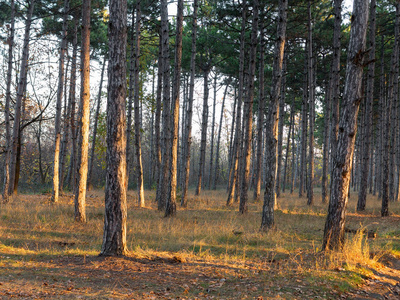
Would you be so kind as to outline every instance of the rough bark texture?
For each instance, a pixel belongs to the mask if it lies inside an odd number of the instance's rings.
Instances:
[[[11,148],[11,137],[10,114],[11,91],[12,73],[13,52],[14,44],[15,22],[15,4],[14,0],[11,0],[10,5],[11,10],[10,23],[11,21],[9,36],[7,40],[8,46],[7,78],[6,87],[6,94],[4,114],[5,114],[6,148],[4,168],[4,182],[2,196],[5,203],[9,201],[9,197],[10,191],[9,192],[10,180],[10,170]]]
[[[354,150],[355,139],[357,131],[357,116],[361,99],[361,92],[363,68],[365,57],[365,49],[368,18],[368,0],[355,0],[353,6],[348,54],[346,73],[346,77],[339,130],[337,150],[334,154],[332,175],[332,186],[327,218],[325,226],[322,249],[342,249],[344,242],[344,230],[346,210]]]
[[[324,131],[323,156],[322,169],[323,167],[322,174],[322,203],[327,203],[329,195],[328,186],[328,180],[329,158],[329,132],[331,120],[331,94],[330,83],[326,84],[325,95],[324,118]]]
[[[169,180],[169,188],[165,214],[166,217],[173,216],[176,214],[176,199],[177,177],[177,171],[178,145],[179,123],[179,113],[180,91],[181,62],[182,56],[182,42],[183,20],[183,0],[178,0],[177,15],[177,22],[175,46],[175,58],[173,91],[172,108],[171,120],[170,131],[171,129],[170,135],[172,138],[172,146],[170,151]]]
[[[192,46],[191,51],[190,72],[189,95],[188,99],[186,121],[185,146],[186,150],[185,154],[184,163],[185,166],[183,170],[184,174],[182,184],[183,182],[182,191],[181,206],[186,207],[187,205],[187,194],[189,182],[190,162],[191,151],[192,127],[193,105],[194,90],[195,70],[196,46],[197,22],[198,0],[194,0],[193,5],[192,30]]]
[[[287,10],[288,4],[288,0],[279,0],[279,6],[277,32],[277,37],[274,54],[273,67],[272,82],[270,96],[270,103],[268,113],[266,132],[266,182],[262,215],[261,230],[266,231],[274,227],[274,208],[276,195],[275,190],[277,167],[277,148],[279,108],[279,95],[282,76],[282,66],[284,50],[286,39]]]
[[[261,16],[260,21],[260,41],[259,74],[259,94],[257,126],[257,152],[256,156],[255,185],[253,199],[258,202],[260,199],[262,174],[263,148],[264,150],[263,143],[264,115],[265,113],[265,102],[264,79],[265,75],[264,74],[265,63],[264,56],[264,29],[263,16]],[[263,11],[263,9],[260,10]]]
[[[248,85],[244,105],[244,138],[243,161],[243,169],[241,170],[243,177],[241,185],[239,212],[243,214],[248,211],[248,195],[250,172],[251,147],[252,143],[253,112],[254,90],[254,81],[256,62],[257,39],[259,8],[259,0],[253,0],[253,12],[252,27],[251,40],[250,57]]]
[[[126,241],[126,220],[127,216],[126,197],[126,116],[125,110],[126,96],[126,47],[127,25],[127,0],[110,0],[109,5],[110,10],[109,33],[109,55],[108,78],[107,122],[107,166],[105,196],[105,212],[103,242],[100,255],[108,256],[125,255],[127,250]]]
[[[86,222],[85,203],[87,184],[88,162],[89,123],[90,109],[90,22],[91,0],[84,0],[82,6],[82,36],[81,59],[81,87],[80,104],[79,108],[80,114],[79,118],[80,128],[78,138],[79,151],[77,157],[77,183],[75,189],[75,220],[79,222]]]
[[[135,38],[135,57],[134,84],[134,103],[135,125],[135,141],[136,163],[136,169],[138,200],[138,207],[145,207],[144,191],[142,158],[141,139],[141,129],[140,106],[139,100],[140,88],[139,76],[140,70],[140,52],[141,20],[141,7],[140,9],[141,1],[139,0],[136,3],[136,23],[135,27],[136,31]]]
[[[370,62],[368,66],[367,89],[365,115],[365,125],[364,141],[365,145],[363,151],[362,157],[361,174],[361,181],[360,190],[358,196],[357,211],[361,211],[365,210],[369,176],[370,168],[370,151],[370,147],[372,132],[371,128],[372,124],[372,113],[373,103],[374,87],[375,65],[375,50],[376,18],[376,0],[371,0],[370,9],[370,20],[369,41],[368,45],[369,51],[369,60]]]
[[[17,184],[19,175],[18,164],[18,150],[20,143],[21,139],[20,134],[21,108],[26,86],[27,78],[27,73],[29,57],[29,52],[30,30],[32,21],[32,17],[35,3],[35,0],[31,0],[28,4],[29,7],[25,22],[24,43],[23,41],[22,59],[20,67],[20,75],[18,80],[17,95],[15,102],[14,117],[13,134],[12,138],[11,161],[10,179],[9,194],[17,194],[18,185]]]
[[[67,19],[69,7],[69,0],[64,0],[64,6],[62,32],[62,36],[60,49],[59,68],[58,83],[56,105],[55,128],[54,158],[53,167],[53,191],[51,199],[52,202],[58,202],[60,186],[59,188],[59,169],[60,155],[61,133],[61,123],[62,105],[62,101],[64,90],[64,65],[65,55],[67,44]]]

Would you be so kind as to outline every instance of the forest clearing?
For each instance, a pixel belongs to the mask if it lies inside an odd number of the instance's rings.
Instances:
[[[124,257],[99,257],[102,239],[104,218],[104,190],[88,191],[87,206],[87,224],[74,222],[73,198],[69,194],[60,197],[60,202],[56,204],[49,202],[50,195],[19,195],[17,200],[8,204],[1,204],[0,217],[0,299],[18,298],[25,299],[384,299],[398,299],[400,295],[400,234],[398,225],[400,217],[400,203],[396,202],[391,206],[392,215],[385,218],[380,217],[380,202],[374,197],[368,196],[368,209],[360,214],[356,212],[356,193],[350,197],[346,225],[347,239],[342,253],[321,253],[323,228],[326,217],[326,206],[320,202],[320,194],[316,192],[316,203],[313,207],[306,206],[306,198],[299,198],[288,193],[278,199],[279,208],[276,212],[276,230],[267,234],[260,233],[261,203],[250,202],[248,214],[240,215],[235,207],[225,206],[225,190],[207,191],[200,197],[194,197],[194,191],[189,191],[189,202],[187,208],[179,210],[175,218],[164,218],[162,213],[157,210],[154,191],[145,191],[147,207],[137,208],[136,193],[129,191],[128,198],[127,237],[128,255]]]

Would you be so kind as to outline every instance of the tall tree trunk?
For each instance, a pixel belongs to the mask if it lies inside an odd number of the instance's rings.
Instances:
[[[161,133],[160,127],[161,119],[161,109],[162,87],[162,73],[163,69],[162,62],[163,64],[161,44],[162,45],[161,33],[160,31],[159,42],[159,52],[157,68],[158,68],[157,75],[157,81],[156,102],[155,125],[155,140],[156,162],[156,171],[157,191],[160,183],[160,174],[162,171],[162,161],[160,137]]]
[[[225,102],[228,88],[230,84],[231,80],[231,78],[229,78],[227,82],[223,96],[223,100],[222,102],[220,119],[218,132],[217,143],[216,153],[215,166],[213,181],[213,190],[216,190],[216,186],[219,179],[220,165],[219,158],[220,160],[220,147],[221,137],[223,118],[224,114]]]
[[[141,1],[137,0],[136,3],[136,23],[135,46],[135,57],[134,84],[134,96],[135,130],[135,141],[136,163],[136,169],[138,196],[138,207],[144,207],[145,205],[144,193],[143,174],[142,158],[141,137],[141,123],[139,102],[140,86],[139,78],[140,66],[140,45],[141,29],[140,25],[141,19],[141,7],[140,9]]]
[[[322,174],[322,203],[327,203],[329,195],[328,188],[328,180],[329,158],[329,129],[330,129],[329,125],[331,122],[331,90],[330,81],[332,80],[331,77],[326,85],[325,92],[324,120],[324,134],[323,139],[324,137],[323,148],[323,160],[322,165],[323,163],[322,169],[323,167]]]
[[[77,184],[75,188],[75,220],[79,222],[86,222],[85,203],[87,184],[88,162],[89,123],[90,107],[90,22],[91,0],[84,0],[82,7],[82,36],[81,59],[81,88],[80,105],[79,109],[80,113],[79,119],[80,128],[78,138],[78,143],[80,150],[77,157]]]
[[[281,88],[282,72],[283,55],[286,39],[287,10],[288,4],[287,0],[279,0],[279,6],[277,32],[277,37],[274,54],[273,67],[272,81],[270,99],[270,103],[268,113],[266,132],[266,143],[267,147],[266,155],[267,159],[266,170],[266,182],[262,215],[261,230],[266,231],[274,227],[274,221],[275,189],[277,169],[277,146],[279,114],[279,93]]]
[[[334,20],[333,43],[333,54],[331,71],[332,75],[331,88],[332,113],[332,117],[331,150],[332,159],[336,152],[336,146],[338,137],[339,125],[339,115],[340,111],[339,107],[340,103],[340,68],[341,46],[341,33],[342,15],[341,17],[342,9],[342,0],[334,0],[334,14],[335,18]],[[331,178],[333,178],[333,174],[331,174]],[[333,166],[331,166],[331,167],[333,171]],[[331,184],[332,186],[332,179]]]
[[[350,177],[352,166],[352,160],[354,152],[354,147],[357,130],[357,116],[360,103],[362,98],[361,94],[363,67],[366,54],[365,50],[367,26],[368,22],[368,0],[354,0],[350,36],[346,73],[346,79],[342,104],[342,109],[337,146],[337,150],[334,154],[332,185],[327,218],[325,226],[322,249],[342,249],[344,242],[344,229]]]
[[[207,66],[203,71],[204,88],[203,103],[203,111],[202,118],[201,135],[200,156],[199,165],[199,169],[197,185],[195,193],[196,196],[200,195],[202,186],[202,181],[204,173],[205,167],[205,157],[207,137],[208,114],[208,96],[209,92],[208,85],[209,70]]]
[[[288,136],[287,138],[285,159],[284,168],[283,178],[282,187],[282,192],[285,192],[286,185],[287,179],[287,173],[288,159],[290,151],[294,151],[294,146],[292,145],[293,150],[290,150],[290,141],[291,135],[294,135],[294,110],[295,110],[294,106],[295,100],[295,96],[293,96],[293,98],[291,106],[290,120]]]
[[[126,146],[126,160],[127,158],[126,164],[127,174],[126,178],[127,182],[127,189],[129,189],[129,182],[131,163],[131,156],[132,158],[131,149],[132,123],[132,114],[134,98],[135,80],[135,37],[135,7],[133,7],[132,12],[132,16],[131,35],[129,36],[130,42],[130,48],[131,48],[129,60],[130,63],[129,68],[129,86],[128,95],[127,118],[127,126],[126,139],[127,137]]]
[[[107,55],[104,55],[104,57],[101,74],[99,86],[99,90],[97,100],[97,105],[95,115],[92,143],[90,159],[89,165],[88,180],[88,188],[93,185],[92,179],[93,167],[95,152],[96,139],[97,135],[98,120],[100,112],[101,102],[102,84],[103,86],[104,75]]]
[[[14,0],[11,0],[10,5],[11,10],[10,23],[11,21],[9,36],[7,42],[9,47],[8,50],[7,75],[6,90],[6,94],[4,114],[5,114],[6,148],[4,168],[4,181],[2,197],[3,197],[3,202],[7,203],[9,200],[9,196],[10,192],[9,188],[10,184],[10,170],[11,148],[11,137],[10,114],[11,91],[12,73],[13,52],[14,46],[15,20],[15,4]]]
[[[60,49],[59,67],[58,84],[56,105],[55,128],[54,160],[53,165],[53,191],[51,199],[52,202],[58,202],[60,186],[59,188],[59,164],[60,154],[61,132],[61,123],[62,105],[62,101],[64,89],[64,65],[65,55],[67,44],[67,19],[69,7],[69,0],[65,0],[64,3],[63,21],[62,28],[62,37]]]
[[[281,171],[282,167],[283,137],[284,124],[286,112],[285,111],[285,101],[286,79],[285,75],[286,71],[286,60],[284,54],[283,62],[281,90],[280,94],[279,111],[278,137],[278,156],[277,165],[276,188],[276,197],[279,198],[281,189]]]
[[[397,87],[398,89],[397,81],[399,62],[399,36],[400,14],[400,4],[397,0],[396,5],[395,37],[395,41],[392,54],[391,61],[391,66],[387,98],[386,103],[387,103],[385,111],[386,111],[386,115],[385,126],[383,131],[384,137],[383,136],[384,144],[383,162],[382,181],[382,201],[381,216],[384,217],[389,215],[389,202],[390,198],[389,189],[389,175],[390,171],[389,166],[389,161],[391,153],[391,150],[394,146],[390,141],[389,137],[391,132],[396,130],[391,123],[391,117],[392,113],[396,113],[393,111],[394,103],[399,99],[395,99],[397,96]]]
[[[312,28],[311,1],[309,0],[308,3],[308,53],[307,57],[308,61],[308,81],[309,93],[308,92],[309,99],[309,140],[309,172],[308,187],[307,192],[308,198],[307,205],[313,205],[314,201],[314,193],[313,189],[314,181],[314,134],[315,112],[315,101],[314,96],[315,92],[314,81],[314,69],[315,71],[314,62],[313,49]]]
[[[262,173],[263,149],[264,149],[263,142],[264,117],[265,111],[265,93],[264,80],[265,76],[264,73],[265,69],[264,48],[264,42],[265,44],[264,35],[264,27],[263,16],[261,16],[260,21],[260,41],[259,74],[259,94],[257,126],[257,147],[255,179],[255,187],[254,191],[253,198],[256,202],[260,201],[260,200]],[[262,7],[261,11],[263,11],[263,4]]]
[[[368,67],[367,89],[365,114],[365,129],[364,140],[365,146],[363,150],[362,158],[361,173],[361,181],[360,190],[358,196],[357,211],[365,211],[369,175],[370,169],[370,144],[372,133],[371,127],[372,125],[372,113],[373,105],[374,87],[375,65],[375,55],[376,13],[376,0],[371,0],[370,9],[370,17],[369,46],[368,44],[369,52],[369,59],[370,63]]]
[[[193,5],[192,30],[192,47],[191,51],[190,72],[190,77],[189,92],[187,114],[186,118],[186,122],[185,145],[185,156],[183,182],[182,191],[181,206],[186,207],[187,205],[187,195],[189,180],[190,168],[191,146],[192,134],[191,136],[192,126],[193,105],[194,91],[195,69],[196,47],[197,20],[198,0],[194,0]]]
[[[250,163],[251,155],[253,115],[254,87],[254,79],[256,66],[257,34],[258,29],[259,7],[259,0],[253,0],[253,12],[252,27],[251,40],[250,57],[248,87],[245,99],[244,106],[244,138],[243,161],[243,169],[241,170],[243,178],[241,185],[240,199],[239,212],[242,214],[248,212],[248,193],[250,173]]]
[[[109,7],[110,11],[109,34],[109,56],[108,79],[107,120],[107,166],[105,196],[105,212],[103,241],[100,255],[109,256],[123,255],[127,253],[126,240],[126,220],[127,216],[126,197],[127,188],[126,173],[126,114],[125,110],[126,100],[126,48],[127,26],[127,0],[110,0]]]
[[[157,194],[158,210],[165,210],[166,204],[166,198],[168,191],[168,184],[169,180],[168,177],[169,173],[168,171],[169,161],[168,150],[171,146],[171,138],[169,135],[168,126],[170,126],[170,107],[171,103],[170,86],[170,64],[169,60],[170,56],[169,49],[169,39],[168,16],[168,8],[166,0],[161,0],[161,26],[163,69],[163,111],[163,132],[162,161],[162,171],[160,174],[159,185],[157,189]]]
[[[179,116],[180,84],[181,70],[182,48],[183,15],[183,0],[178,0],[177,15],[177,22],[175,46],[175,55],[174,78],[172,108],[171,121],[170,130],[171,130],[170,134],[172,141],[172,146],[170,151],[169,180],[169,186],[168,199],[167,197],[165,216],[167,217],[176,215],[176,199],[177,177],[178,140],[179,128]]]
[[[215,74],[213,88],[214,92],[213,99],[213,111],[211,129],[211,137],[210,156],[209,170],[208,183],[208,189],[211,189],[212,175],[213,168],[214,154],[214,143],[215,123],[216,108],[217,92],[217,74],[215,70]]]
[[[20,137],[21,129],[20,131],[21,111],[21,107],[27,80],[27,75],[29,56],[29,52],[30,30],[32,21],[32,17],[35,3],[35,0],[31,0],[28,4],[29,7],[28,12],[26,17],[25,26],[24,38],[21,62],[17,91],[17,96],[15,102],[14,117],[13,134],[12,138],[11,161],[10,181],[9,194],[17,194],[18,186],[17,184],[18,180],[19,173],[17,169],[18,161],[18,150],[21,138]]]
[[[303,85],[303,93],[301,111],[301,139],[300,146],[301,144],[300,164],[300,168],[299,172],[300,177],[299,186],[299,197],[303,197],[305,183],[306,181],[306,166],[307,134],[307,94],[308,96],[307,89],[307,76],[305,75],[305,78]],[[307,73],[307,61],[305,58],[305,74]]]

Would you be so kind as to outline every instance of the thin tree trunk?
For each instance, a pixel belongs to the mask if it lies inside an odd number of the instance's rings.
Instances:
[[[342,110],[339,128],[341,128],[338,135],[337,150],[334,154],[332,185],[327,218],[325,226],[322,250],[335,249],[342,249],[344,242],[344,229],[350,177],[355,140],[357,129],[357,117],[360,101],[361,103],[361,94],[363,67],[363,62],[366,54],[365,50],[367,26],[368,22],[368,0],[354,0],[350,36],[346,74],[346,79],[342,104]]]
[[[291,135],[294,135],[294,110],[295,96],[293,96],[293,98],[291,106],[290,120],[288,136],[287,138],[285,159],[284,168],[283,178],[282,187],[282,191],[284,194],[285,190],[287,181],[287,172],[288,160],[289,154],[291,150],[290,145],[290,141]],[[294,151],[294,148],[292,144],[292,151]]]
[[[79,222],[86,222],[86,215],[85,208],[88,165],[88,153],[89,131],[90,99],[90,22],[91,0],[84,0],[82,7],[82,37],[81,60],[81,85],[80,108],[79,107],[80,115],[80,128],[78,138],[78,144],[80,148],[77,158],[77,185],[75,188],[75,220]]]
[[[60,191],[59,182],[60,181],[59,174],[60,151],[61,137],[61,123],[62,105],[62,101],[64,89],[64,65],[65,55],[67,44],[67,25],[68,20],[67,19],[69,7],[69,0],[65,0],[64,3],[63,21],[62,30],[62,37],[60,49],[59,69],[58,82],[57,96],[56,105],[55,128],[54,158],[53,167],[53,191],[51,199],[52,202],[58,202],[59,198],[59,189]]]
[[[286,60],[284,54],[282,74],[283,72],[282,79],[280,96],[279,109],[279,113],[278,136],[278,158],[277,165],[276,188],[276,197],[279,198],[281,189],[281,171],[282,167],[283,137],[284,124],[286,112],[285,109],[285,101],[286,79],[285,75],[286,71]]]
[[[14,0],[11,0],[10,5],[11,12],[10,21],[10,33],[7,42],[9,47],[8,50],[8,59],[6,90],[5,108],[4,111],[5,116],[6,148],[4,168],[4,181],[2,197],[3,197],[3,202],[6,203],[9,201],[9,196],[10,192],[9,188],[10,184],[10,170],[11,148],[11,137],[10,114],[11,91],[12,73],[13,54],[14,44],[15,22],[15,4]]]
[[[240,197],[239,213],[243,214],[248,211],[248,193],[250,173],[251,145],[252,145],[253,113],[254,89],[254,79],[256,66],[257,34],[258,29],[259,7],[259,0],[253,0],[253,14],[252,25],[251,42],[250,55],[249,70],[248,87],[245,99],[244,106],[244,139],[243,160],[242,179]]]
[[[157,69],[158,67],[157,76],[157,81],[156,102],[155,125],[155,140],[156,162],[156,168],[157,194],[156,199],[157,203],[159,195],[158,192],[158,188],[160,184],[160,175],[162,171],[162,162],[161,147],[160,138],[161,132],[160,128],[161,118],[161,109],[162,87],[162,75],[163,69],[162,62],[163,64],[162,53],[162,46],[161,48],[162,42],[161,34],[160,32],[159,41],[159,51],[158,62]]]
[[[126,221],[127,217],[126,196],[126,143],[126,114],[125,110],[126,98],[126,43],[127,21],[127,4],[126,0],[110,0],[109,6],[110,12],[109,41],[108,93],[107,106],[107,166],[105,196],[105,212],[103,241],[100,255],[107,256],[117,256],[126,254],[127,250],[126,241]]]
[[[287,10],[288,4],[287,0],[279,0],[279,6],[277,32],[277,37],[274,54],[272,80],[270,103],[268,113],[266,133],[266,143],[267,147],[266,155],[267,159],[266,172],[266,182],[262,215],[261,230],[267,231],[275,226],[274,217],[275,193],[275,189],[277,170],[277,146],[279,114],[279,93],[281,89],[282,71],[283,55],[286,39]]]
[[[304,189],[306,178],[305,179],[306,169],[306,161],[307,139],[307,80],[305,79],[303,86],[303,95],[301,111],[301,140],[300,144],[301,146],[300,163],[300,167],[299,174],[300,172],[299,193],[299,198],[303,197]],[[307,66],[305,66],[305,74],[307,74]],[[306,62],[307,64],[307,60],[305,60]]]
[[[215,123],[216,106],[217,94],[217,73],[215,72],[214,82],[214,86],[213,88],[214,92],[213,99],[213,111],[211,129],[211,137],[210,156],[209,170],[208,183],[208,189],[211,189],[212,175],[213,168],[214,154],[214,143]]]
[[[327,203],[329,198],[328,183],[329,156],[329,129],[330,129],[329,125],[331,122],[331,89],[330,82],[332,79],[330,79],[326,85],[325,91],[324,122],[324,133],[323,154],[322,187],[322,203]]]
[[[192,47],[191,51],[190,72],[190,80],[189,89],[188,106],[186,119],[185,147],[186,148],[185,155],[184,170],[182,191],[181,206],[183,207],[187,207],[187,195],[189,180],[190,168],[191,146],[192,134],[191,136],[192,126],[193,104],[194,92],[195,68],[196,48],[197,19],[198,0],[194,0],[193,5],[192,30]]]
[[[22,54],[22,59],[20,68],[18,84],[17,91],[17,97],[15,102],[14,117],[13,134],[12,138],[11,161],[10,181],[9,194],[17,194],[18,186],[16,183],[18,183],[19,173],[17,169],[18,163],[18,148],[20,148],[20,136],[21,132],[20,128],[21,114],[21,107],[27,80],[27,75],[29,56],[29,52],[30,30],[32,21],[32,17],[35,3],[35,0],[31,0],[28,4],[29,8],[26,18],[25,25],[24,40]]]
[[[370,144],[372,133],[371,127],[372,125],[372,115],[373,103],[374,87],[375,65],[375,55],[376,13],[376,0],[371,0],[370,9],[370,17],[369,46],[368,44],[369,52],[369,59],[370,63],[368,66],[368,71],[366,103],[365,112],[366,112],[365,119],[364,150],[363,148],[361,171],[361,181],[360,190],[358,196],[357,211],[365,211],[369,175],[370,171]],[[372,162],[372,155],[371,160]]]
[[[140,45],[141,29],[140,25],[141,19],[141,7],[140,9],[141,1],[139,0],[136,3],[136,23],[135,46],[135,57],[134,84],[134,102],[135,124],[135,141],[136,163],[136,169],[138,197],[138,207],[144,207],[145,205],[144,193],[143,174],[142,156],[141,139],[141,123],[139,101],[140,88],[139,84],[140,60]]]

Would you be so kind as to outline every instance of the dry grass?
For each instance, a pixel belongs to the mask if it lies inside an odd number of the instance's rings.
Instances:
[[[182,296],[190,298],[205,298],[210,297],[236,299],[243,297],[281,297],[289,299],[305,298],[317,296],[334,299],[340,294],[361,284],[365,278],[370,278],[384,267],[381,262],[383,257],[400,254],[400,204],[391,202],[391,217],[379,218],[380,202],[371,195],[367,201],[367,212],[360,214],[355,212],[356,194],[352,195],[348,208],[347,226],[353,230],[358,230],[358,234],[349,234],[343,253],[321,254],[320,249],[327,207],[320,202],[320,195],[316,194],[316,205],[308,207],[305,199],[286,194],[279,200],[279,209],[276,213],[277,230],[266,234],[259,233],[261,203],[250,203],[248,213],[242,216],[237,213],[237,207],[226,208],[226,192],[221,191],[204,191],[201,197],[190,196],[188,208],[179,210],[175,218],[165,218],[156,208],[154,191],[146,191],[147,208],[136,208],[136,192],[130,191],[128,195],[128,247],[131,252],[129,260],[101,260],[95,256],[100,252],[103,227],[104,205],[104,191],[92,191],[87,194],[87,224],[78,224],[73,221],[73,198],[69,195],[63,196],[58,204],[49,204],[47,195],[21,195],[10,204],[0,206],[0,288],[0,298],[8,292],[15,296],[48,296],[42,282],[49,284],[50,278],[66,284],[53,287],[52,298],[65,298],[79,296],[90,298],[140,299]],[[105,280],[112,264],[119,268],[124,265],[124,276],[135,276],[133,283],[127,278],[124,285],[119,286],[111,279]],[[84,280],[79,290],[76,286],[68,291],[68,281],[80,276],[98,279]],[[25,286],[25,294],[21,295],[13,292],[17,287],[11,283],[20,278],[19,284]],[[377,232],[376,239],[366,239],[365,233],[369,229]],[[169,268],[173,277],[158,275]],[[165,288],[169,284],[177,284],[179,288]],[[155,269],[147,267],[149,263],[156,264]],[[205,280],[199,283],[198,278],[204,275]],[[137,270],[146,270],[137,277]],[[246,285],[245,294],[239,287]],[[103,273],[93,273],[94,269]]]

